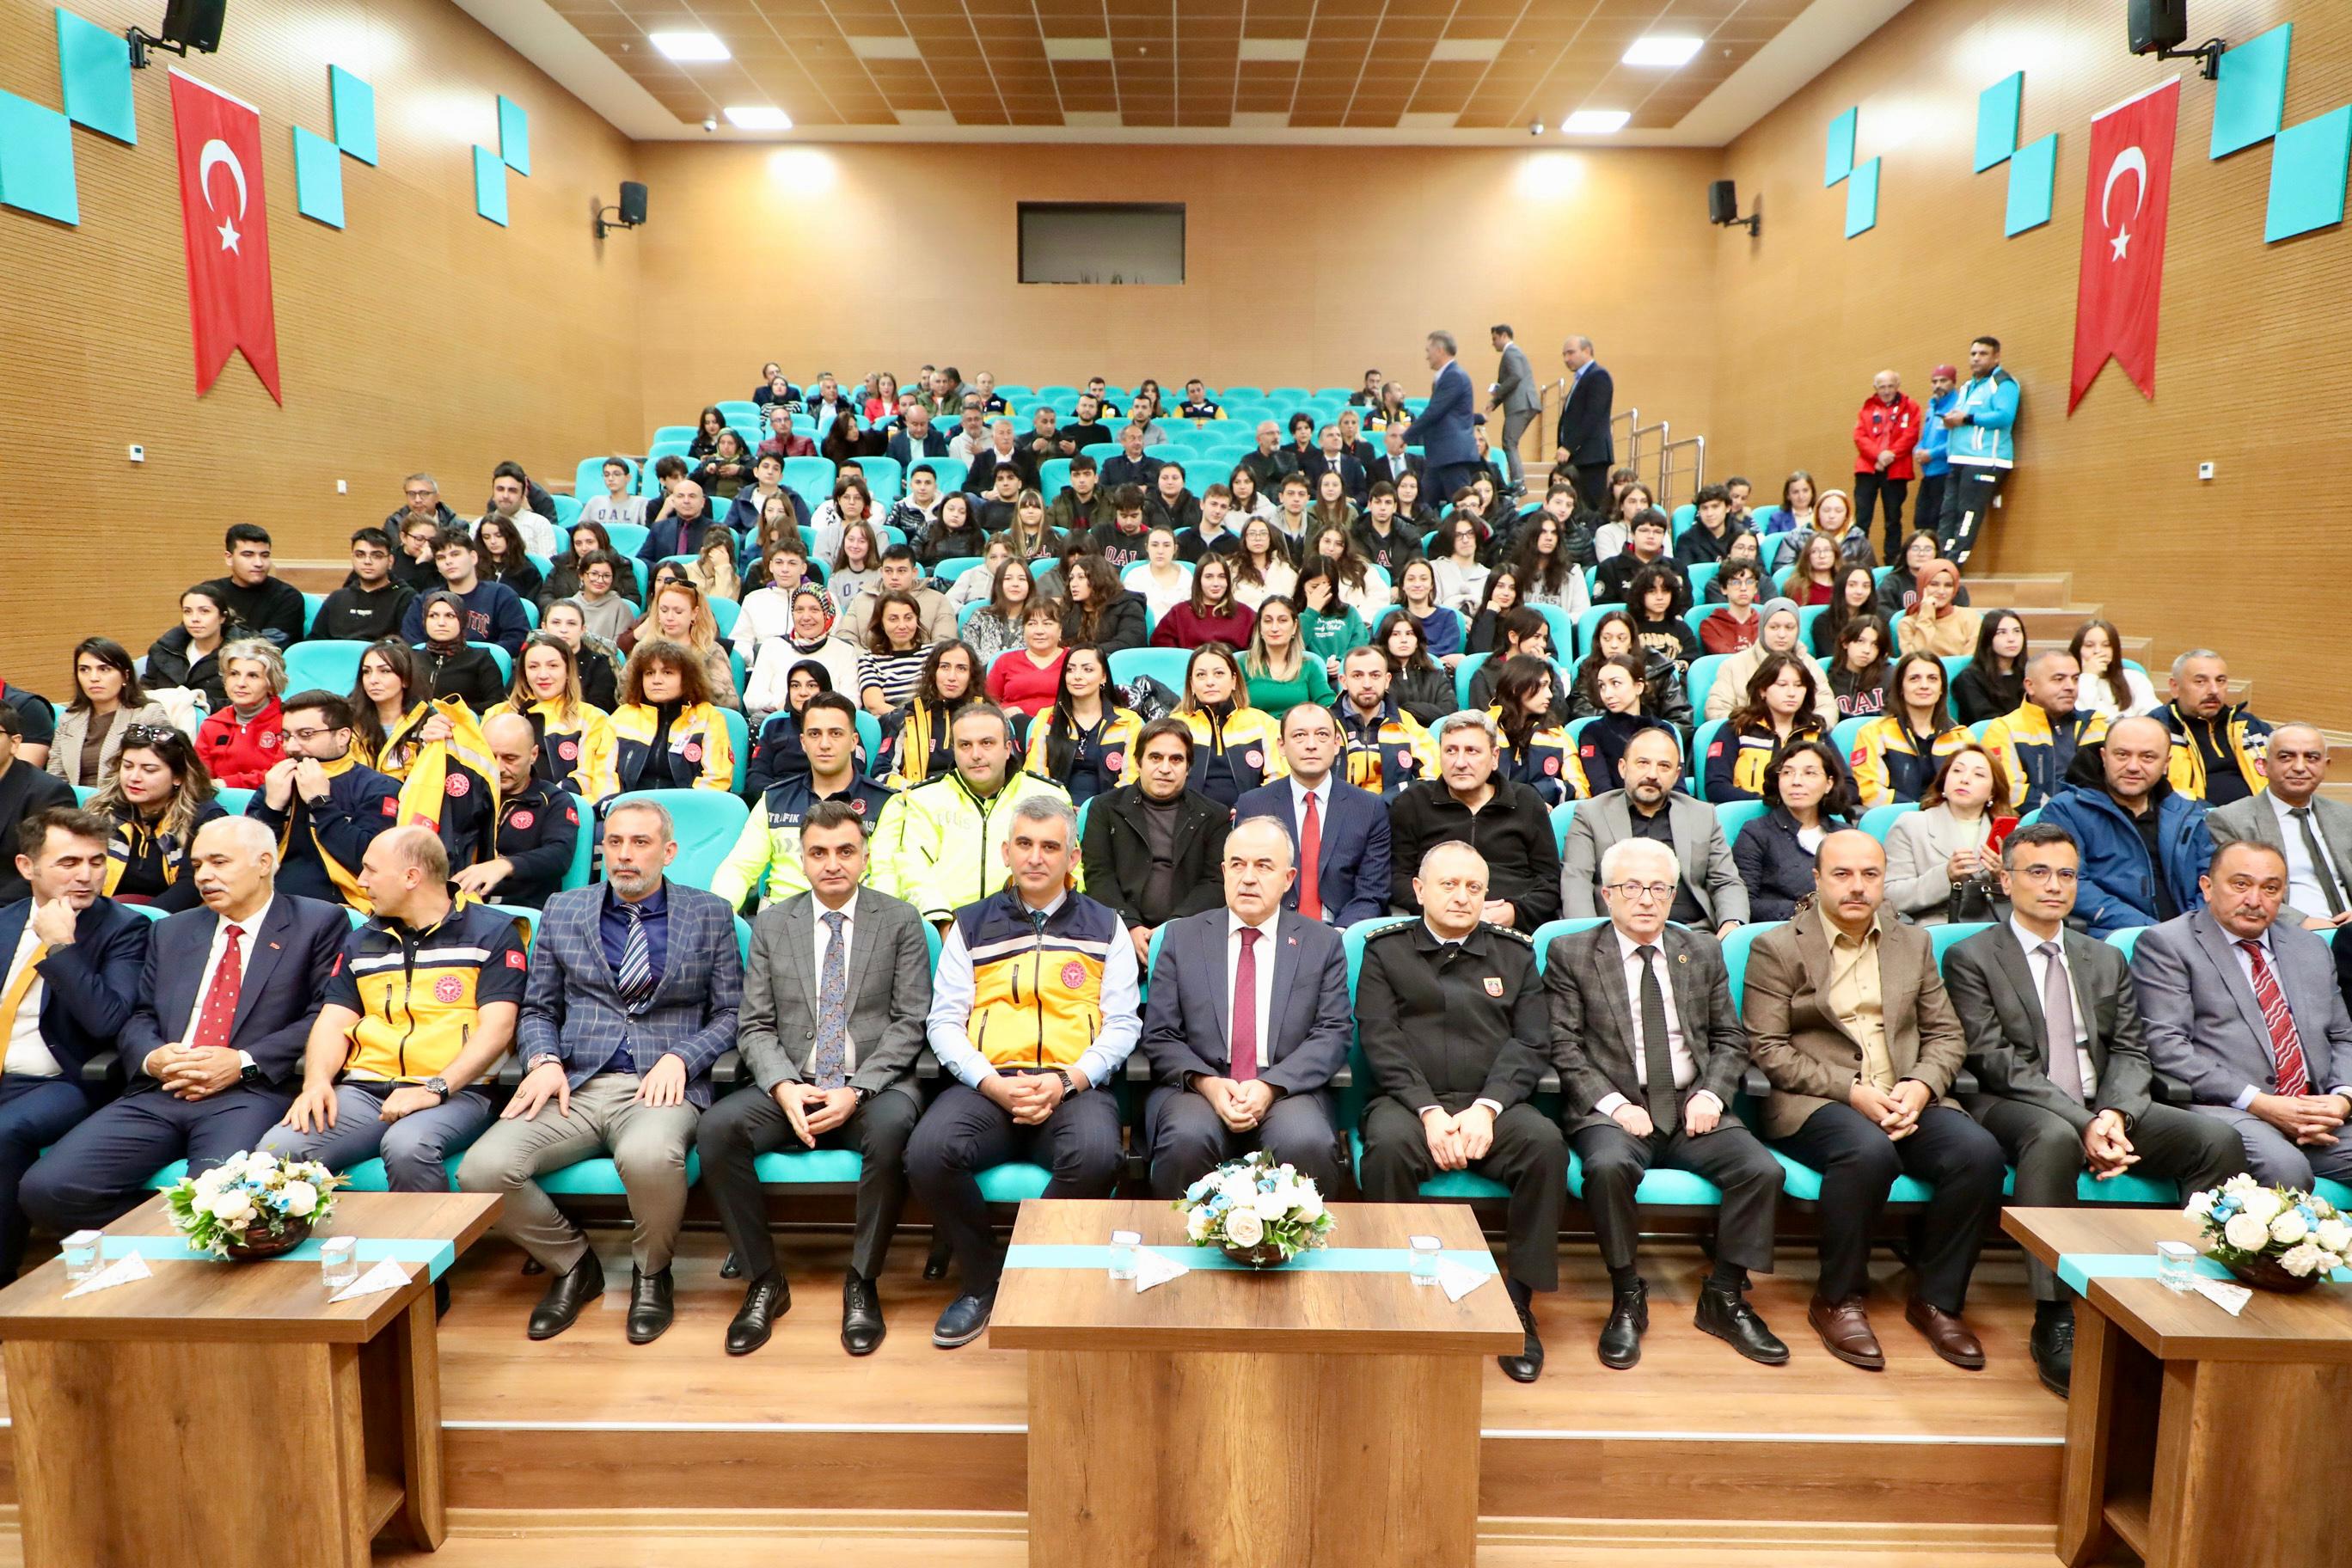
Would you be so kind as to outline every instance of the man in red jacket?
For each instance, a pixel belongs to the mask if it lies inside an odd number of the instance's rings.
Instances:
[[[1899,375],[1894,370],[1882,370],[1873,379],[1873,393],[1863,404],[1853,433],[1857,455],[1853,489],[1858,522],[1865,537],[1870,529],[1875,503],[1884,498],[1886,519],[1885,560],[1899,560],[1903,544],[1902,514],[1909,485],[1915,474],[1914,451],[1922,432],[1922,413],[1916,402],[1902,393]]]

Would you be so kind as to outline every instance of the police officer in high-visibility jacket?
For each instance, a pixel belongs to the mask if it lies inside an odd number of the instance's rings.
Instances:
[[[710,889],[739,910],[754,890],[765,887],[759,904],[762,910],[809,889],[799,846],[802,825],[817,803],[838,799],[855,813],[869,840],[896,792],[857,772],[856,710],[847,696],[826,690],[809,699],[798,719],[798,736],[806,766],[779,778],[763,789],[730,852],[712,878]]]

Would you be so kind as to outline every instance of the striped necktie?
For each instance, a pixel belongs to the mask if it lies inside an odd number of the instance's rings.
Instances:
[[[649,1004],[656,985],[651,966],[649,937],[645,928],[643,914],[636,905],[624,902],[623,910],[629,923],[622,962],[616,978],[616,989],[626,1011],[633,1016],[641,1015]]]
[[[2277,1095],[2296,1098],[2309,1093],[2310,1084],[2305,1056],[2292,1011],[2262,944],[2254,941],[2239,942],[2251,962],[2252,989],[2268,1030],[2274,1064]]]

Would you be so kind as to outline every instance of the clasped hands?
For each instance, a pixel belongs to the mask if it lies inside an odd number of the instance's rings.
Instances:
[[[1892,1141],[1900,1141],[1916,1131],[1918,1117],[1933,1102],[1934,1097],[1925,1083],[1907,1079],[1899,1081],[1892,1091],[1881,1090],[1865,1079],[1857,1079],[1848,1092],[1849,1105],[1878,1124]]]
[[[2352,1114],[2352,1107],[2344,1096],[2333,1094],[2293,1096],[2256,1094],[2246,1109],[2291,1137],[2300,1146],[2327,1146],[2337,1142],[2336,1131]]]
[[[1449,1113],[1438,1107],[1431,1107],[1421,1112],[1425,1138],[1433,1159],[1440,1170],[1461,1170],[1489,1153],[1492,1146],[1496,1115],[1488,1106],[1474,1104],[1459,1113]]]
[[[237,1052],[225,1047],[196,1047],[172,1041],[149,1053],[142,1068],[173,1097],[191,1101],[207,1098],[237,1085],[241,1079],[244,1066]]]
[[[1262,1079],[1239,1080],[1202,1073],[1194,1077],[1192,1088],[1209,1102],[1223,1124],[1234,1132],[1248,1131],[1259,1127],[1276,1097],[1274,1089]]]
[[[842,1126],[858,1107],[858,1095],[855,1088],[845,1085],[829,1090],[803,1081],[788,1080],[776,1084],[772,1094],[786,1116],[794,1135],[807,1147],[814,1148],[818,1138]]]
[[[1054,1073],[992,1074],[980,1080],[980,1092],[1008,1112],[1018,1125],[1040,1125],[1053,1114],[1067,1093],[1087,1087],[1086,1078],[1073,1068],[1069,1089],[1066,1092],[1062,1078]]]

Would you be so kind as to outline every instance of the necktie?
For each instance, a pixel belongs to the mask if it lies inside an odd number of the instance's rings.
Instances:
[[[616,977],[616,991],[626,1011],[633,1016],[641,1015],[649,1004],[656,985],[651,966],[649,936],[645,929],[643,914],[636,905],[624,901],[623,910],[628,922],[622,963]]]
[[[13,1036],[23,1002],[35,983],[39,980],[38,966],[48,952],[47,944],[37,942],[17,976],[0,996],[0,1047]]]
[[[846,1046],[845,939],[845,913],[827,910],[822,917],[828,932],[820,969],[816,1042],[812,1066],[815,1086],[825,1090],[842,1087],[845,1080],[844,1070]]]
[[[2035,950],[2045,960],[2042,1003],[2045,1029],[2046,1073],[2054,1086],[2078,1103],[2087,1103],[2074,1034],[2074,1005],[2059,942],[2046,942]]]
[[[1304,820],[1301,829],[1298,874],[1298,910],[1307,919],[1320,921],[1325,917],[1319,889],[1321,831],[1317,793],[1309,792],[1306,797]]]
[[[1658,948],[1646,944],[1637,949],[1636,957],[1642,962],[1641,1017],[1647,1109],[1657,1132],[1670,1136],[1678,1126],[1677,1100],[1668,1036],[1668,1025],[1663,987],[1656,966]]]
[[[1261,933],[1245,926],[1240,932],[1241,951],[1236,965],[1233,994],[1233,1023],[1231,1032],[1231,1077],[1237,1081],[1250,1081],[1258,1076],[1258,1043],[1255,945]]]
[[[241,989],[243,928],[237,924],[226,926],[224,948],[186,1044],[192,1047],[225,1047],[231,1037]]]
[[[2292,1012],[2260,942],[2252,941],[2238,942],[2251,959],[2253,991],[2271,1037],[2277,1082],[2275,1093],[2292,1098],[2308,1093],[2310,1085],[2305,1058]]]
[[[2333,865],[2317,837],[2308,806],[2291,808],[2289,814],[2296,822],[2312,867],[2313,875],[2321,886],[2331,916],[2340,916],[2346,912],[2346,906]]]

